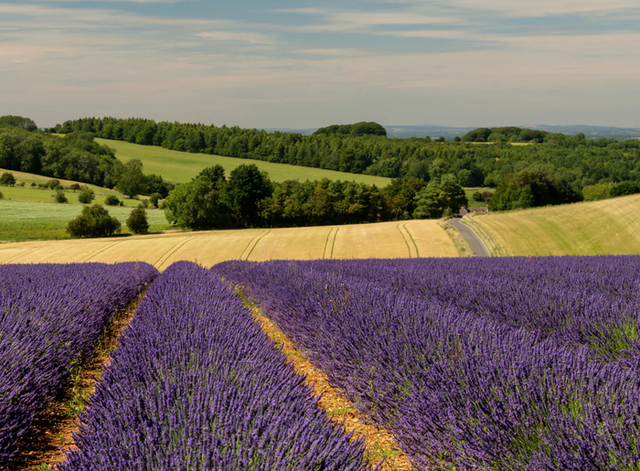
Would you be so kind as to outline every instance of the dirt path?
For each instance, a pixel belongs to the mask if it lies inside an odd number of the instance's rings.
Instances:
[[[266,317],[258,307],[252,306],[252,314],[263,330],[274,343],[277,348],[282,348],[283,352],[292,363],[297,372],[306,376],[306,383],[314,389],[315,395],[322,395],[319,404],[326,411],[328,416],[336,423],[343,423],[347,433],[353,433],[355,439],[364,437],[371,464],[375,465],[384,459],[381,469],[385,471],[406,470],[413,470],[408,458],[398,447],[391,433],[386,429],[373,425],[372,421],[357,412],[352,403],[338,392],[329,382],[326,375],[314,366],[282,331],[270,320]]]
[[[104,367],[110,363],[110,353],[117,347],[117,343],[122,331],[131,321],[140,302],[144,296],[142,292],[138,297],[125,308],[114,316],[113,321],[103,335],[98,344],[94,358],[87,365],[83,365],[77,373],[70,380],[69,388],[64,397],[53,402],[47,410],[37,416],[33,426],[39,433],[29,439],[30,447],[21,453],[12,464],[11,469],[42,471],[48,467],[52,468],[64,460],[66,452],[74,447],[72,434],[78,431],[77,422],[78,414],[84,410],[85,401],[94,393],[98,381],[101,377]]]

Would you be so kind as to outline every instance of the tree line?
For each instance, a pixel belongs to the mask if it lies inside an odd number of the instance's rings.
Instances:
[[[164,202],[167,220],[181,227],[195,229],[210,229],[256,227],[287,227],[370,222],[398,219],[425,218],[436,218],[457,213],[467,202],[464,190],[456,183],[453,175],[445,175],[442,179],[429,182],[412,177],[394,179],[391,184],[382,189],[362,183],[324,180],[310,182],[288,181],[277,183],[270,180],[268,174],[260,171],[255,164],[237,166],[226,178],[224,169],[218,165],[205,169],[190,182],[177,186]]]
[[[578,194],[586,186],[627,181],[640,182],[640,140],[617,141],[609,139],[587,140],[583,133],[573,136],[514,127],[496,128],[480,128],[453,142],[435,141],[427,137],[403,139],[387,138],[385,129],[376,123],[357,123],[353,125],[334,125],[322,128],[310,136],[293,133],[272,132],[235,127],[161,122],[143,119],[108,118],[86,118],[68,121],[53,130],[61,133],[88,132],[102,138],[120,140],[145,145],[155,145],[179,151],[205,153],[388,177],[414,177],[428,181],[441,179],[444,174],[453,174],[457,183],[463,186],[478,186],[497,187],[508,175],[533,167],[555,181],[566,181]]]
[[[175,185],[154,174],[144,175],[142,161],[135,159],[123,163],[117,159],[113,150],[96,142],[92,133],[74,132],[61,136],[55,136],[38,130],[31,119],[12,116],[0,117],[0,168],[77,181],[115,189],[130,197],[160,193],[164,198]]]

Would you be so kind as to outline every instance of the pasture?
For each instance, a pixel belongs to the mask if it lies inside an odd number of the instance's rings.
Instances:
[[[193,261],[205,266],[210,266],[226,260],[245,260],[260,261],[278,259],[303,260],[324,259],[443,257],[457,257],[458,253],[453,242],[444,230],[434,219],[359,225],[331,226],[274,229],[254,229],[196,232],[176,232],[143,236],[131,236],[102,239],[24,242],[0,245],[0,263],[48,263],[141,261],[149,263],[162,270],[175,261],[184,260]]]
[[[145,174],[160,174],[164,179],[178,183],[183,183],[192,179],[203,169],[217,164],[224,167],[227,175],[238,166],[245,164],[256,164],[260,170],[268,172],[271,179],[278,182],[289,180],[320,180],[324,178],[331,180],[354,181],[383,187],[390,183],[391,179],[382,177],[347,173],[323,169],[274,163],[262,161],[196,153],[190,153],[171,150],[155,146],[144,146],[121,141],[96,139],[100,144],[106,145],[116,151],[116,157],[123,162],[133,159],[139,159],[143,162]]]
[[[507,256],[527,255],[615,255],[640,254],[640,194],[600,201],[489,214],[480,214],[473,216],[473,220],[480,224]]]

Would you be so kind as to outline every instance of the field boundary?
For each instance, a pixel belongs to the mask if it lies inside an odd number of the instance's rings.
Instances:
[[[146,294],[147,288],[144,288],[137,297],[124,308],[116,312],[111,322],[96,345],[93,358],[86,364],[80,366],[70,379],[63,397],[52,402],[45,411],[39,414],[34,422],[34,426],[39,432],[28,440],[29,444],[33,445],[30,449],[26,447],[18,456],[12,464],[11,469],[29,469],[41,471],[50,470],[65,460],[66,453],[75,448],[73,436],[78,430],[78,415],[84,411],[88,400],[95,392],[104,370],[111,363],[111,352],[117,348],[118,340],[124,330],[131,322],[140,303]]]
[[[442,227],[453,242],[460,258],[473,257],[473,252],[468,242],[462,235],[458,229],[446,220],[443,219],[437,222]]]
[[[344,426],[346,432],[353,434],[352,440],[364,438],[366,450],[369,454],[369,462],[373,465],[380,465],[380,471],[409,471],[414,469],[407,457],[396,444],[392,434],[384,428],[373,424],[369,419],[358,413],[353,403],[339,393],[330,383],[325,373],[318,369],[307,359],[302,351],[264,314],[263,310],[254,303],[245,299],[245,306],[250,310],[255,321],[274,344],[274,348],[279,349],[291,363],[296,372],[305,376],[305,383],[313,389],[315,395],[320,396],[318,406],[322,408],[329,418],[334,424]],[[244,299],[241,290],[236,290],[237,294]]]

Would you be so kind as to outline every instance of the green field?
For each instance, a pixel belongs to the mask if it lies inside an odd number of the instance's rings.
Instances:
[[[315,168],[273,163],[261,161],[196,153],[189,153],[170,150],[155,146],[145,146],[119,141],[100,139],[95,140],[101,144],[105,144],[116,151],[116,157],[124,162],[136,158],[143,162],[145,174],[158,174],[167,180],[177,183],[187,182],[197,175],[202,169],[218,164],[225,168],[227,176],[235,168],[244,164],[255,164],[262,170],[268,172],[271,179],[277,182],[288,180],[320,180],[324,178],[332,180],[353,181],[374,184],[379,187],[383,187],[390,183],[391,179],[382,177],[347,173]]]
[[[67,239],[71,237],[65,231],[68,221],[78,216],[83,209],[83,205],[77,204],[65,204],[7,200],[5,191],[6,187],[0,187],[0,191],[5,192],[5,199],[0,201],[0,241],[18,241],[52,239]],[[147,210],[148,219],[150,226],[150,232],[157,232],[171,228],[166,219],[163,210]],[[115,217],[121,222],[123,235],[129,233],[125,223],[131,211],[129,207],[106,207],[110,214]],[[46,190],[28,190],[46,194]],[[66,193],[70,196],[74,193]]]
[[[506,212],[474,215],[473,220],[480,224],[499,248],[499,252],[509,256],[520,255],[587,255],[640,254],[640,194],[599,201]]]
[[[473,199],[473,194],[479,191],[481,193],[485,191],[488,191],[492,193],[495,192],[495,188],[491,188],[487,187],[486,188],[480,187],[467,187],[464,188],[467,199],[470,206],[485,206],[487,203],[477,201]]]

